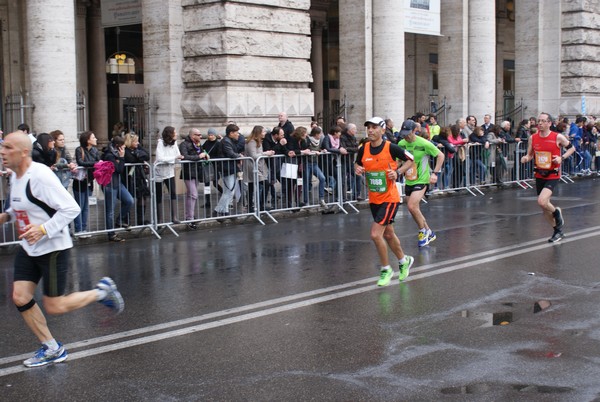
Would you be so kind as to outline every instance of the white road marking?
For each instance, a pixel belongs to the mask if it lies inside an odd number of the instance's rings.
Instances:
[[[170,322],[90,339],[65,345],[68,350],[80,348],[159,331],[257,309],[261,310],[231,317],[218,319],[210,322],[137,338],[96,347],[69,354],[69,360],[74,360],[154,342],[258,318],[371,291],[379,289],[374,283],[378,277],[370,277],[362,280],[283,297]],[[546,239],[531,241],[426,265],[411,269],[412,274],[403,282],[409,282],[499,260],[559,245],[548,243]],[[568,234],[559,244],[572,242],[600,235],[600,225]],[[30,369],[20,365],[0,369],[0,377],[25,371]],[[27,359],[31,354],[0,358],[0,366]],[[267,308],[267,307],[289,302],[293,303]],[[306,300],[294,302],[293,301],[306,298]],[[359,288],[355,286],[370,284]]]

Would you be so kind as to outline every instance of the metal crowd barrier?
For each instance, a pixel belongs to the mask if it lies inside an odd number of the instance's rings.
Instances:
[[[264,216],[277,223],[274,212],[296,212],[302,209],[320,209],[326,212],[335,208],[344,213],[350,208],[358,212],[355,203],[367,199],[368,193],[364,177],[354,174],[354,154],[343,155],[322,153],[291,157],[283,155],[256,158],[222,159],[194,162],[126,164],[126,179],[122,189],[117,190],[115,203],[106,202],[106,191],[95,181],[75,198],[82,205],[88,200],[87,212],[83,221],[80,216],[70,225],[74,238],[114,234],[127,231],[135,234],[148,229],[159,239],[163,230],[168,230],[177,236],[178,224],[188,224],[193,228],[204,222],[244,217],[253,218],[264,225]],[[506,183],[515,183],[524,188],[531,188],[533,180],[533,163],[521,164],[520,160],[527,150],[527,141],[521,143],[492,145],[487,149],[480,145],[467,144],[464,149],[447,158],[437,184],[430,189],[439,192],[464,190],[475,196],[483,193],[484,187]],[[583,150],[588,150],[589,157],[582,151],[580,158],[583,169],[598,169],[600,156],[595,144],[588,144]],[[3,225],[0,234],[0,247],[19,243],[14,225]],[[0,200],[5,208],[9,190],[7,177],[1,177]],[[564,163],[563,172],[574,166],[578,166],[577,158],[569,158]],[[163,178],[163,170],[172,170],[174,174],[168,179]],[[73,178],[69,190],[74,194],[73,187],[82,188]],[[124,200],[133,200],[127,215]],[[398,182],[399,192],[403,195],[403,182]],[[106,222],[112,208],[114,219]],[[562,181],[573,182],[566,173]],[[261,164],[266,165],[266,175],[262,174]]]

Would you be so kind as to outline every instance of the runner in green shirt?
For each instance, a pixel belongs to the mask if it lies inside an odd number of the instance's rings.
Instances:
[[[405,191],[408,198],[408,209],[416,223],[419,229],[418,238],[418,246],[422,247],[427,245],[431,242],[436,239],[436,235],[429,227],[423,214],[420,209],[420,203],[426,192],[429,184],[435,184],[437,180],[444,162],[444,155],[434,144],[420,136],[421,125],[411,120],[406,120],[403,124],[400,133],[401,140],[398,145],[405,150],[409,151],[414,157],[414,166],[405,172]],[[431,156],[436,158],[434,170],[430,174],[430,167],[429,162]]]

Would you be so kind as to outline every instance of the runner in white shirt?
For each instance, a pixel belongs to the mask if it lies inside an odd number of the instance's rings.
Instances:
[[[0,224],[15,221],[21,245],[15,256],[14,273],[13,301],[30,329],[35,334],[42,344],[41,348],[30,358],[23,362],[26,367],[36,367],[67,360],[68,354],[62,343],[56,341],[49,329],[42,311],[33,298],[38,282],[43,279],[43,304],[47,314],[60,314],[81,308],[97,300],[120,313],[124,307],[124,302],[113,281],[107,277],[101,279],[93,290],[65,294],[67,282],[68,254],[73,244],[68,232],[68,224],[81,212],[74,199],[61,184],[57,176],[46,166],[32,161],[31,156],[32,144],[26,134],[15,132],[7,136],[0,151],[5,166],[13,171],[11,178],[10,207],[0,215]]]

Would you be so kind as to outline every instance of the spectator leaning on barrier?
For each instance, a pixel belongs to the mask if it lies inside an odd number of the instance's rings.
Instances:
[[[293,132],[295,128],[291,121],[288,119],[288,115],[284,112],[280,112],[278,116],[279,124],[277,125],[283,129],[285,138],[289,141],[289,138]]]
[[[265,194],[266,201],[268,200],[270,192],[271,202],[271,208],[277,208],[277,197],[275,188],[275,184],[281,179],[281,169],[283,158],[279,157],[277,158],[271,158],[267,161],[270,175]],[[287,151],[286,147],[287,141],[284,135],[283,129],[279,126],[275,126],[270,133],[267,133],[263,142],[263,150],[268,151],[273,150],[276,155],[285,155]]]
[[[184,161],[190,162],[182,164],[181,173],[180,173],[186,188],[184,215],[185,220],[190,221],[194,219],[195,208],[198,195],[198,180],[202,178],[203,165],[199,162],[209,158],[207,153],[202,149],[201,142],[201,132],[196,128],[192,128],[184,139],[179,145],[179,149]],[[191,221],[188,225],[193,230],[197,229],[197,225]]]
[[[222,187],[218,182],[219,178],[219,174],[216,163],[208,163],[208,168],[203,169],[205,192],[205,210],[210,210],[211,206],[211,195],[212,191],[210,186],[212,182],[215,189],[217,189],[219,193],[222,193]],[[221,141],[220,136],[217,135],[217,131],[213,128],[209,128],[207,131],[207,138],[202,145],[203,149],[208,155],[208,160],[219,158],[222,153],[221,148]]]
[[[491,121],[491,115],[489,114],[485,114],[484,117],[484,122],[481,126],[483,129],[486,136],[489,132],[489,131],[494,129],[496,127],[495,126]]]
[[[125,142],[123,137],[115,136],[103,151],[102,160],[110,162],[114,165],[114,171],[110,182],[103,187],[105,198],[105,216],[106,228],[108,230],[108,241],[119,242],[125,241],[124,240],[113,231],[109,231],[115,227],[114,211],[116,204],[116,200],[120,199],[120,214],[117,220],[120,227],[125,228],[129,228],[129,214],[133,201],[133,197],[126,188],[127,178],[127,170],[125,166]]]
[[[36,140],[33,144],[32,153],[32,160],[35,162],[41,163],[49,167],[55,164],[56,160],[56,156],[55,143],[53,138],[47,133],[39,133]]]
[[[236,145],[240,135],[238,126],[234,124],[229,124],[226,128],[226,135],[221,142],[221,149],[222,153],[219,158],[226,158],[231,160],[221,162],[219,169],[222,175],[223,185],[223,193],[215,209],[218,216],[225,216],[229,215],[229,208],[230,204],[233,200],[236,182],[237,166],[237,161],[234,160],[243,157],[240,153],[236,151]]]
[[[157,214],[158,223],[162,221],[163,214],[162,203],[162,196],[163,184],[168,188],[170,197],[170,210],[171,222],[175,224],[181,223],[177,219],[176,196],[175,173],[174,164],[183,158],[176,143],[177,133],[174,127],[168,126],[163,129],[162,134],[157,143],[155,169]]]
[[[255,186],[258,188],[259,210],[265,210],[265,190],[268,182],[269,172],[265,159],[260,157],[273,156],[276,152],[273,150],[265,151],[263,148],[263,141],[266,135],[266,129],[262,126],[255,126],[246,142],[245,151],[246,156],[251,157],[254,161],[244,160],[244,178],[248,184],[249,194],[249,212],[254,212]],[[257,182],[255,182],[254,169],[254,163],[257,163]]]
[[[59,178],[64,187],[68,188],[71,180],[72,174],[76,169],[77,165],[73,160],[72,156],[66,148],[65,143],[65,137],[61,130],[55,130],[50,132],[50,136],[54,139],[55,145],[56,157],[55,164],[51,166],[51,168]]]
[[[334,126],[329,129],[329,134],[325,136],[322,142],[322,147],[329,154],[327,158],[325,158],[326,162],[326,166],[324,168],[324,173],[328,181],[329,186],[326,191],[334,193],[336,197],[339,197],[337,183],[336,179],[337,175],[337,155],[347,155],[347,150],[341,146],[341,141],[340,141],[342,129],[338,126]]]
[[[150,161],[150,156],[147,150],[142,147],[139,142],[139,137],[133,133],[129,133],[125,135],[125,162],[128,164],[134,164],[137,166],[130,166],[127,173],[128,181],[127,187],[130,193],[136,199],[136,225],[145,225],[150,224],[150,221],[145,219],[145,212],[150,208],[148,202],[150,194],[149,180],[144,163]]]
[[[450,180],[453,170],[453,160],[456,153],[456,149],[449,140],[451,133],[450,127],[442,127],[439,134],[433,137],[432,141],[444,154],[444,165],[440,179],[438,182],[440,189],[447,189],[450,184]]]
[[[341,157],[343,169],[342,173],[344,177],[344,192],[350,189],[352,200],[356,200],[360,194],[360,188],[357,189],[357,178],[354,167],[355,159],[359,146],[359,142],[357,138],[357,126],[352,123],[348,123],[342,132],[342,135],[340,141],[340,146],[347,150],[347,155]]]
[[[100,159],[100,153],[96,147],[97,143],[97,139],[95,135],[92,131],[86,131],[79,136],[80,146],[75,149],[75,157],[78,168],[78,172],[73,181],[73,195],[81,210],[80,214],[74,219],[75,233],[81,233],[80,237],[91,237],[86,234],[87,228],[89,209],[89,198],[92,193],[93,195],[94,178],[93,174],[94,166]]]
[[[307,139],[307,143],[310,154],[305,158],[303,176],[303,202],[308,205],[309,201],[309,195],[312,190],[312,176],[314,175],[318,180],[318,194],[320,207],[327,207],[324,198],[324,191],[326,179],[319,165],[320,154],[322,153],[321,146],[323,135],[322,128],[318,127],[313,127]]]

